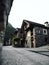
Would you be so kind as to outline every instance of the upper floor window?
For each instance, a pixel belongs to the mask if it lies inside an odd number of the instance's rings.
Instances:
[[[43,34],[47,35],[47,29],[43,29]]]

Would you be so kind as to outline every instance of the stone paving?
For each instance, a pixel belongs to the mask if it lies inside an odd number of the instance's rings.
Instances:
[[[49,57],[49,45],[45,45],[47,46],[43,46],[36,48],[29,48],[31,49],[27,48],[26,49],[26,50],[37,53],[44,55]]]
[[[4,48],[3,46],[2,53],[2,65],[49,65],[49,57],[42,55],[40,55],[40,54],[28,51],[26,49],[22,48],[14,48],[11,46],[5,46]]]

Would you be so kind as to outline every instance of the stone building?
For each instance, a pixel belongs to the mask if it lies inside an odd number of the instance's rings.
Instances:
[[[6,27],[8,23],[8,17],[10,13],[11,8],[13,1],[14,0],[0,0],[0,39],[1,41],[0,42],[2,43],[4,39]]]
[[[20,30],[22,29],[18,28],[17,28],[13,35],[12,40],[12,45],[16,47],[20,47],[20,38],[21,40],[20,35]]]
[[[24,47],[32,48],[33,47],[38,47],[49,44],[49,27],[42,24],[37,23],[26,20],[23,20],[23,22],[21,28],[21,45]],[[49,23],[45,22],[46,25],[49,25],[47,24]]]

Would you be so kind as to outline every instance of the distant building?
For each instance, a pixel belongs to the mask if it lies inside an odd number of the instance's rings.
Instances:
[[[23,22],[21,28],[21,45],[24,47],[32,48],[33,47],[38,47],[49,44],[49,26],[45,26],[45,25],[33,22],[27,20],[23,20]],[[48,23],[47,22],[47,24],[48,24]]]
[[[16,28],[16,30],[13,35],[12,40],[12,45],[16,47],[20,47],[20,31],[21,29],[20,28]]]

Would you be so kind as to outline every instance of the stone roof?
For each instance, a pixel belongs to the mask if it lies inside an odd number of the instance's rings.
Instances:
[[[28,22],[30,25],[35,27],[36,26],[44,28],[49,29],[49,27],[46,26],[42,24],[30,21],[27,20],[23,20],[23,22]]]

